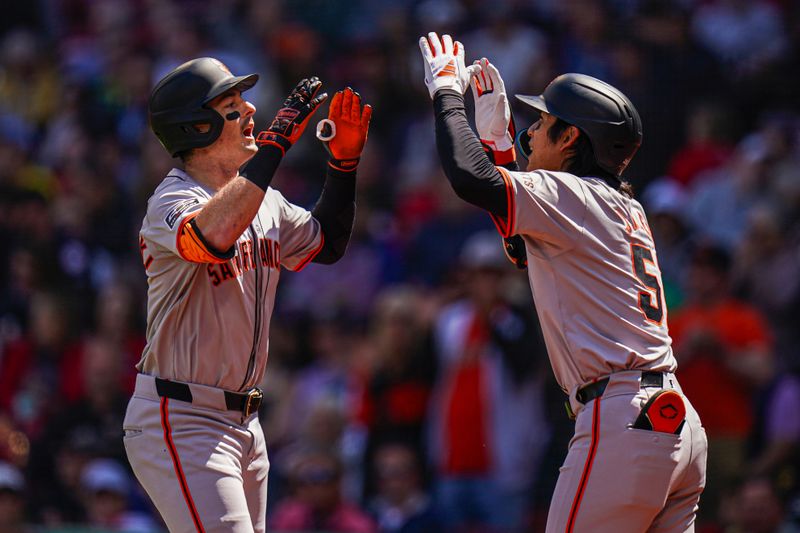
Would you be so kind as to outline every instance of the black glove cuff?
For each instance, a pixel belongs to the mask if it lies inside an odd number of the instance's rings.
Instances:
[[[330,158],[328,162],[329,168],[339,172],[340,173],[349,175],[355,172],[360,161],[360,158],[352,159],[340,159]]]
[[[268,141],[261,144],[258,151],[240,170],[240,175],[253,183],[266,192],[274,176],[276,170],[284,154],[283,148],[276,144]]]

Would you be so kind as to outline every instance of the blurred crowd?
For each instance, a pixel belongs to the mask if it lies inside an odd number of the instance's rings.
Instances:
[[[424,85],[416,39],[428,31],[452,34],[464,43],[468,60],[487,57],[498,66],[510,93],[538,94],[557,73],[575,71],[599,77],[622,89],[636,105],[644,122],[644,144],[626,173],[649,214],[665,288],[680,382],[703,419],[709,438],[708,485],[701,503],[698,532],[800,532],[800,166],[800,5],[791,0],[237,0],[41,0],[4,5],[0,29],[0,395],[0,531],[163,531],[161,521],[129,470],[121,443],[121,423],[143,346],[146,282],[136,239],[148,197],[175,162],[169,158],[147,126],[147,101],[152,84],[177,64],[198,56],[218,57],[237,74],[258,72],[262,79],[247,95],[257,108],[256,127],[265,127],[298,79],[317,74],[329,92],[352,85],[376,111],[359,172],[356,225],[346,257],[332,267],[309,266],[301,273],[284,272],[273,320],[262,417],[271,461],[268,518],[271,531],[424,532],[445,531],[543,531],[549,500],[572,430],[550,370],[526,276],[506,261],[489,217],[457,199],[442,174],[435,149],[431,103]],[[324,180],[325,150],[308,134],[288,153],[273,184],[292,202],[311,208]],[[519,112],[516,126],[525,128],[532,117]]]

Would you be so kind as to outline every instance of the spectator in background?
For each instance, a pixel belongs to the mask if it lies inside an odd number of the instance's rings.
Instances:
[[[115,532],[145,533],[162,531],[150,517],[142,513],[131,511],[128,504],[128,500],[132,482],[132,478],[118,462],[106,459],[96,459],[86,465],[81,474],[82,497],[87,511],[87,519],[86,523],[89,527],[104,531]]]
[[[375,533],[376,526],[366,513],[342,497],[340,484],[342,472],[341,464],[336,456],[323,452],[306,452],[300,456],[292,469],[291,482],[294,488],[294,494],[278,503],[273,513],[270,527],[275,530],[291,532],[318,531],[349,533]]]
[[[20,471],[14,466],[5,462],[0,462],[0,531],[19,533],[33,532],[33,528],[27,524],[25,513],[25,481]]]
[[[353,361],[354,325],[342,316],[317,317],[313,322],[308,337],[313,360],[296,374],[289,397],[281,407],[286,412],[282,417],[286,422],[280,439],[287,451],[282,452],[283,458],[274,455],[276,462],[286,464],[287,457],[291,457],[296,450],[321,449],[336,456],[341,463],[344,474],[344,491],[348,498],[358,498],[362,490],[361,467],[365,441],[364,428],[355,420],[362,386],[361,373]]]
[[[719,102],[697,102],[688,114],[686,121],[686,139],[684,144],[672,157],[666,172],[685,187],[692,187],[699,176],[708,177],[708,172],[717,169],[725,164],[733,153],[734,149],[729,140],[731,129],[729,110]]]
[[[362,356],[370,362],[371,370],[364,388],[359,410],[359,418],[368,431],[368,437],[364,464],[368,466],[374,464],[376,451],[386,442],[403,443],[421,457],[424,449],[424,432],[429,398],[435,371],[435,361],[426,342],[429,333],[425,315],[426,297],[407,285],[387,289],[378,297],[369,334],[365,337],[361,350],[367,352]],[[374,486],[368,480],[366,493],[369,497],[373,492]]]
[[[407,252],[408,262],[407,278],[414,282],[421,283],[431,287],[446,286],[458,277],[458,257],[466,241],[474,234],[483,230],[491,230],[493,226],[489,218],[484,216],[482,212],[460,200],[453,192],[446,180],[436,175],[436,181],[427,191],[430,195],[430,211],[426,213],[416,213],[411,217],[423,221],[411,229]],[[400,200],[399,217],[403,217],[402,209],[406,207]]]
[[[92,435],[87,435],[79,431],[61,436],[59,441],[52,443],[52,457],[42,456],[39,448],[32,451],[33,458],[28,467],[29,477],[37,495],[37,502],[33,509],[37,522],[53,528],[61,527],[67,524],[80,524],[86,520],[86,509],[81,497],[81,475],[86,465],[96,456],[98,449]],[[51,453],[50,449],[44,453]]]
[[[794,367],[779,373],[764,393],[758,398],[756,424],[751,435],[751,454],[747,470],[750,474],[758,476],[768,476],[781,482],[780,490],[788,491],[800,491],[800,410],[796,407],[800,405],[800,368]]]
[[[696,186],[691,189],[687,209],[687,213],[693,230],[699,238],[718,242],[728,250],[733,250],[743,237],[749,212],[768,196],[769,167],[766,152],[763,147],[751,145],[747,143],[739,143],[735,152],[725,165],[696,180]]]
[[[747,439],[754,425],[754,403],[756,393],[773,378],[773,361],[771,338],[763,316],[749,304],[733,298],[730,294],[729,280],[731,265],[730,255],[718,246],[702,244],[694,250],[688,270],[685,291],[687,304],[669,317],[669,323],[675,354],[679,364],[682,389],[703,420],[709,443],[707,478],[699,520],[707,519],[716,511],[720,492],[744,468]]]
[[[485,25],[464,36],[464,43],[468,50],[491,50],[493,63],[502,72],[505,85],[510,94],[525,88],[542,87],[551,79],[552,66],[548,64],[548,42],[545,34],[533,25],[524,23],[513,10],[511,3],[495,2],[479,5],[481,19],[485,21]]]
[[[762,204],[754,208],[747,219],[744,237],[736,251],[732,282],[738,294],[758,308],[771,325],[775,338],[775,351],[780,369],[800,364],[798,349],[800,345],[800,330],[797,326],[797,317],[800,312],[800,255],[797,250],[800,245],[800,234],[792,232],[785,215],[770,204]]]
[[[612,66],[612,51],[610,37],[612,33],[611,8],[607,3],[590,0],[573,0],[564,3],[560,13],[564,30],[561,36],[563,40],[554,47],[560,55],[555,70],[559,72],[577,72],[614,82]]]
[[[372,468],[378,490],[370,505],[370,509],[378,524],[378,528],[381,533],[426,533],[443,530],[436,514],[430,499],[423,489],[421,483],[422,479],[419,461],[413,449],[404,444],[386,443],[376,451]]]
[[[661,272],[666,305],[668,309],[677,309],[683,302],[682,288],[686,269],[690,258],[690,233],[686,223],[685,208],[686,192],[682,185],[671,177],[662,177],[651,183],[643,193],[643,202],[649,215],[649,222],[656,248],[659,268]]]
[[[51,58],[47,56],[43,42],[35,33],[27,29],[16,29],[5,34],[0,45],[0,111],[18,113],[30,126],[35,128],[44,125],[51,117],[57,107],[60,80]]]
[[[548,430],[542,410],[542,373],[536,371],[547,359],[536,323],[525,312],[510,305],[503,293],[503,281],[511,267],[494,232],[481,232],[472,236],[465,244],[459,257],[464,279],[465,297],[441,309],[435,322],[434,339],[439,371],[434,388],[429,417],[429,453],[435,468],[437,506],[446,530],[455,531],[470,527],[493,528],[502,531],[518,531],[527,520],[526,511],[541,457],[548,441]]]
[[[719,531],[726,533],[800,533],[800,525],[787,522],[786,501],[784,495],[780,494],[772,479],[765,477],[749,477],[739,482],[727,503],[728,509],[726,513],[731,523]]]
[[[126,462],[126,455],[120,436],[120,431],[130,393],[121,386],[121,360],[113,345],[101,338],[95,338],[85,345],[80,368],[83,373],[79,377],[84,387],[82,394],[74,399],[65,398],[56,407],[41,437],[34,441],[31,462],[33,474],[40,483],[46,484],[51,478],[55,460],[63,443],[73,437],[79,438],[88,445],[90,454],[101,454],[121,462]]]
[[[734,77],[744,76],[756,74],[785,53],[787,48],[788,42],[780,8],[773,3],[766,0],[715,0],[700,6],[694,13],[692,25],[694,37],[732,71]]]
[[[39,293],[32,300],[30,310],[29,329],[24,336],[12,341],[2,348],[4,353],[0,363],[0,409],[10,414],[15,422],[30,437],[36,437],[46,426],[46,422],[59,402],[60,395],[63,390],[64,361],[68,358],[67,353],[74,352],[73,331],[70,321],[69,310],[65,301],[55,294]]]
[[[321,268],[313,264],[304,269],[302,276],[290,276],[282,294],[286,295],[286,301],[281,304],[281,311],[310,314],[318,313],[325,309],[332,309],[352,317],[365,318],[371,314],[372,304],[383,280],[383,260],[380,247],[370,234],[370,219],[359,200],[359,212],[355,219],[353,230],[346,254],[335,265],[325,265]]]

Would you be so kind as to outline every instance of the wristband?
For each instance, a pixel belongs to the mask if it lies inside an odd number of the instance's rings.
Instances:
[[[276,170],[284,154],[283,149],[278,145],[269,142],[265,142],[260,145],[258,152],[240,169],[240,175],[255,184],[265,192],[269,186],[274,176]]]

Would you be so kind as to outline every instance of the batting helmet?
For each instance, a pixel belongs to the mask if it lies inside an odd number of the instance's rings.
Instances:
[[[224,126],[224,119],[220,114],[206,106],[211,100],[232,88],[244,91],[253,87],[258,80],[259,75],[234,76],[222,62],[212,58],[204,57],[189,61],[177,67],[160,80],[153,90],[149,102],[149,120],[151,128],[164,147],[173,157],[186,150],[208,146],[218,138]],[[209,124],[209,129],[204,132],[195,127],[201,124]]]
[[[616,88],[600,80],[587,75],[572,73],[568,73],[557,77],[548,85],[541,96],[515,95],[518,99],[540,111],[548,113],[582,130],[589,137],[598,166],[619,177],[628,165],[641,144],[642,138],[642,124],[638,113],[630,100]]]

